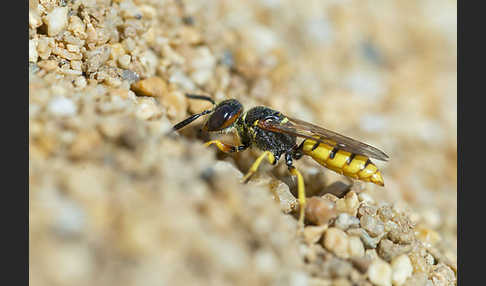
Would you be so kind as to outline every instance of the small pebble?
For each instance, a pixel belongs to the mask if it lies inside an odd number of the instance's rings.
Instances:
[[[432,273],[431,278],[434,285],[440,286],[455,285],[456,280],[454,271],[449,267],[444,264],[440,263],[435,267],[435,268]]]
[[[350,235],[355,235],[360,237],[366,248],[372,248],[372,249],[376,248],[379,241],[380,241],[381,237],[372,238],[364,229],[360,228],[350,228],[352,229],[348,229],[347,233]]]
[[[384,223],[380,220],[372,216],[368,215],[365,215],[360,218],[360,223],[362,228],[366,230],[372,237],[376,237],[382,235],[384,232]]]
[[[326,268],[328,268],[331,277],[345,277],[349,276],[349,275],[353,269],[352,265],[349,261],[341,259],[336,257],[332,257],[327,263]]]
[[[77,107],[73,101],[71,99],[63,97],[57,97],[50,101],[47,108],[48,110],[52,115],[61,117],[66,116],[71,116],[75,115],[77,111]]]
[[[29,62],[37,62],[38,57],[37,48],[37,41],[32,39],[30,40],[29,41]]]
[[[290,191],[289,186],[281,181],[277,180],[271,180],[269,184],[271,190],[278,200],[279,201],[281,210],[285,213],[290,213],[294,210],[296,205],[298,205],[298,204],[297,200]]]
[[[138,74],[137,73],[127,69],[122,71],[122,79],[129,82],[131,84],[138,81],[140,79]]]
[[[408,256],[404,254],[394,258],[391,263],[393,275],[392,273],[392,279],[393,285],[400,286],[398,285],[403,285],[408,278],[412,276],[413,268],[410,260]]]
[[[377,250],[378,253],[380,257],[384,259],[385,261],[389,262],[396,257],[400,255],[405,254],[411,251],[413,247],[409,244],[407,245],[395,244],[391,241],[387,239],[382,239],[379,244]]]
[[[403,285],[408,286],[431,286],[435,285],[431,282],[433,281],[428,280],[427,275],[424,273],[414,273],[412,276],[407,279]]]
[[[400,229],[394,229],[389,232],[388,231],[387,237],[391,240],[396,243],[404,244],[408,244],[412,243],[415,239],[415,235],[413,230],[411,229],[407,229],[407,230],[398,228]]]
[[[391,265],[380,259],[375,259],[369,267],[368,270],[368,276],[370,281],[375,284],[379,286],[390,286],[392,281],[392,270]]]
[[[86,38],[85,29],[86,28],[84,23],[83,22],[78,16],[74,15],[71,15],[69,19],[69,23],[68,30],[72,32],[74,36],[84,39]]]
[[[353,257],[352,256],[351,261],[353,265],[359,272],[363,274],[366,273],[373,260],[368,256],[364,255],[366,256],[358,257]]]
[[[351,227],[358,227],[360,223],[360,220],[357,218],[348,214],[349,213],[342,213],[338,215],[334,223],[334,226],[339,228],[344,231]]]
[[[424,256],[417,252],[412,252],[408,254],[411,261],[414,271],[414,273],[420,272],[427,273],[429,270],[429,266]]]
[[[99,68],[109,59],[110,55],[111,47],[106,45],[105,46],[101,46],[97,48],[94,50],[86,52],[86,72],[88,73],[92,73],[98,71]]]
[[[308,198],[306,203],[305,210],[305,216],[307,220],[315,224],[319,225],[323,225],[328,223],[330,219],[336,217],[335,204],[328,200],[319,197],[313,196],[315,197]]]
[[[102,138],[97,130],[87,130],[79,132],[69,150],[70,155],[74,158],[79,158],[94,150],[97,150],[97,148],[102,142]]]
[[[340,286],[352,286],[353,284],[346,278],[337,278],[332,281],[332,284],[323,284],[323,286],[325,285]]]
[[[110,59],[118,60],[121,56],[125,55],[125,51],[121,43],[115,43],[110,45],[111,49],[110,50]]]
[[[47,27],[47,32],[49,36],[55,36],[65,29],[67,25],[67,19],[68,7],[55,7],[44,19],[44,21]]]
[[[157,105],[154,99],[152,98],[139,98],[137,106],[135,112],[136,117],[143,120],[147,120],[156,117],[161,114],[161,110]]]
[[[323,246],[327,249],[332,252],[337,256],[341,258],[348,258],[349,256],[348,250],[349,244],[349,240],[347,234],[341,230],[337,228],[331,227],[326,232],[323,241]]]
[[[337,200],[336,203],[336,210],[339,212],[345,212],[353,216],[356,216],[359,205],[359,202],[357,194],[353,191],[349,191],[345,196],[346,197]]]
[[[69,201],[65,200],[59,205],[58,210],[58,214],[55,221],[55,230],[61,235],[66,235],[68,236],[73,235],[77,235],[81,234],[86,223],[86,215],[83,209],[79,204],[74,201]]]
[[[147,75],[151,75],[155,74],[158,61],[157,55],[152,51],[149,49],[141,54],[138,58],[139,60],[142,64],[146,72],[145,74]]]
[[[433,246],[441,240],[441,237],[439,233],[434,230],[427,228],[418,228],[415,232],[417,238],[425,244],[429,246]]]
[[[363,244],[360,238],[356,236],[350,236],[349,239],[348,252],[350,257],[363,257],[365,253],[364,245]]]
[[[387,222],[391,220],[393,217],[393,212],[390,206],[382,206],[377,210],[377,214],[379,217],[383,222]]]
[[[329,193],[327,193],[323,195],[322,194],[321,198],[325,199],[334,203],[336,203],[336,202],[339,198],[333,194]]]
[[[303,232],[305,242],[310,245],[314,244],[318,242],[322,236],[323,233],[328,229],[328,225],[326,224],[327,225],[317,226],[308,226],[304,228],[304,234]]]
[[[126,54],[121,56],[120,56],[117,60],[121,68],[128,69],[130,65],[131,60],[131,56]]]
[[[361,201],[359,202],[363,202],[369,204],[374,203],[374,201],[373,197],[369,194],[365,192],[361,192],[360,194],[359,192],[358,199]]]
[[[201,47],[197,49],[196,54],[191,63],[193,70],[191,74],[191,78],[195,83],[199,85],[203,85],[211,78],[216,61],[215,57],[212,54],[208,47]]]
[[[175,119],[180,120],[184,118],[186,114],[187,108],[187,101],[185,96],[183,92],[177,91],[171,91],[163,94],[160,99],[162,104],[167,110],[167,114],[171,119]]]
[[[48,60],[52,52],[52,48],[55,44],[54,39],[49,37],[42,36],[38,38],[37,49],[38,55],[41,59],[46,60]]]
[[[368,249],[366,250],[365,251],[365,257],[373,261],[377,259],[379,259],[379,257],[376,251],[376,249]]]
[[[365,215],[375,215],[377,211],[377,207],[373,205],[369,205],[363,204],[359,207],[357,215],[360,218]]]
[[[80,61],[73,60],[72,62],[71,60],[70,66],[71,64],[71,69],[79,71],[83,70],[82,69],[82,62]]]
[[[29,25],[31,29],[35,29],[41,26],[42,25],[42,21],[37,11],[33,11],[32,9],[29,9]]]
[[[167,90],[167,85],[165,81],[159,77],[152,77],[145,79],[137,82],[131,85],[131,89],[136,93],[139,95],[154,97],[161,97],[165,95],[167,95],[168,91]]]

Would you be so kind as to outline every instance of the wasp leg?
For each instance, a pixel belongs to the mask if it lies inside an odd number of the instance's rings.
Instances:
[[[276,161],[275,156],[269,151],[265,151],[257,158],[250,168],[246,175],[242,178],[242,182],[245,183],[246,183],[253,174],[257,171],[259,166],[264,158],[267,157],[269,163],[273,165]]]
[[[305,213],[306,200],[305,187],[303,176],[301,174],[293,165],[291,154],[292,153],[287,153],[286,156],[286,163],[288,167],[290,173],[297,178],[298,195],[298,199],[300,211],[299,216],[299,227],[303,228],[304,225]]]
[[[209,146],[213,144],[214,144],[222,151],[226,153],[230,153],[242,151],[248,148],[248,146],[244,145],[238,146],[234,146],[224,143],[219,140],[213,140],[205,143],[204,146],[208,147]]]

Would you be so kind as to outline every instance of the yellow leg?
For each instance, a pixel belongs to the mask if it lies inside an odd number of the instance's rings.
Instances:
[[[209,146],[213,144],[214,144],[222,151],[226,153],[229,153],[233,147],[233,146],[227,144],[222,142],[219,140],[213,140],[205,143],[204,146],[208,147]]]
[[[299,222],[299,226],[302,227],[304,226],[304,220],[306,200],[305,187],[303,178],[301,174],[295,167],[291,166],[290,168],[289,166],[289,172],[293,175],[297,177],[298,191],[298,198],[300,209]]]
[[[267,157],[268,160],[270,164],[274,164],[275,160],[275,158],[273,154],[269,151],[265,151],[257,158],[250,168],[246,175],[243,177],[242,182],[245,183],[246,183],[253,174],[257,171],[259,166],[264,158]]]

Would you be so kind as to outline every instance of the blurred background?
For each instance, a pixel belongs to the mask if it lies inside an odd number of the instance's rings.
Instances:
[[[236,97],[247,109],[257,105],[264,105],[378,147],[392,158],[387,162],[375,162],[383,174],[385,187],[364,184],[360,186],[378,206],[387,206],[406,213],[417,236],[433,246],[437,253],[431,268],[420,268],[411,257],[415,278],[408,285],[425,285],[414,281],[444,285],[454,284],[455,279],[437,278],[437,256],[445,257],[454,273],[457,255],[457,1],[369,1],[335,0],[287,1],[283,0],[221,1],[105,0],[53,1],[29,0],[29,219],[29,273],[31,285],[229,285],[369,285],[369,272],[361,277],[320,269],[321,276],[306,268],[301,242],[296,237],[294,216],[284,214],[269,190],[279,193],[295,192],[295,184],[287,175],[285,166],[262,166],[253,183],[242,185],[238,181],[259,153],[255,150],[227,156],[202,144],[209,138],[222,138],[229,143],[234,137],[202,134],[198,131],[203,121],[199,120],[175,136],[164,135],[174,123],[211,106],[204,102],[185,99],[184,92],[207,94],[217,101]],[[295,163],[304,175],[309,196],[322,195],[333,182],[346,180],[307,158]]]

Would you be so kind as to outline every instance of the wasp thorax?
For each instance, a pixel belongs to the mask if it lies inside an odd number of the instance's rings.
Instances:
[[[207,121],[204,126],[204,129],[208,131],[220,131],[227,128],[231,126],[241,114],[243,110],[243,106],[237,100],[233,99],[229,99],[222,102],[217,105]]]

